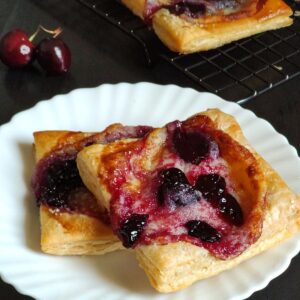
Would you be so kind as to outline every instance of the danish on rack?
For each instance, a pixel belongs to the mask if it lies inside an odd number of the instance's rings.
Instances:
[[[127,139],[104,145],[93,145],[85,148],[77,155],[77,163],[80,174],[86,186],[90,189],[97,199],[99,206],[109,211],[112,229],[126,247],[134,249],[141,266],[147,274],[153,287],[162,292],[171,292],[188,286],[197,280],[209,277],[235,266],[241,262],[273,246],[295,233],[299,229],[300,199],[286,185],[279,176],[252,148],[245,139],[239,126],[233,117],[218,110],[214,109],[195,115],[183,122],[174,121],[159,129],[155,129],[142,139]]]
[[[291,8],[282,0],[123,0],[121,1],[137,15],[144,19],[147,23],[152,23],[154,30],[163,43],[170,49],[176,52],[187,53],[210,50],[231,42],[259,33],[291,25],[293,20],[290,17],[293,13]]]
[[[109,220],[104,211],[100,210],[94,197],[84,185],[79,175],[75,160],[78,152],[84,147],[95,143],[104,143],[123,138],[134,137],[139,138],[149,131],[149,127],[126,127],[116,124],[109,127],[104,131],[100,133],[90,133],[63,131],[42,131],[34,133],[34,146],[35,150],[36,166],[32,181],[33,190],[36,197],[40,212],[41,234],[41,248],[45,253],[60,255],[83,255],[102,254],[122,248],[121,244],[112,231],[108,224]]]

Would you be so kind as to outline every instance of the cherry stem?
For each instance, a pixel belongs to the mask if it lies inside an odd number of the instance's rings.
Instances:
[[[41,30],[52,35],[54,37],[52,38],[56,38],[59,34],[60,35],[62,31],[62,28],[61,27],[55,28],[57,29],[51,30],[47,29],[41,25],[39,25],[36,31],[30,36],[29,41],[31,41],[31,43]]]

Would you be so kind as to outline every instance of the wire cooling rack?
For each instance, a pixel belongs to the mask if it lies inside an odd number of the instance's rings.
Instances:
[[[219,95],[225,99],[239,102],[248,100],[300,74],[300,19],[294,16],[294,24],[289,27],[256,35],[224,46],[220,48],[204,52],[186,55],[182,55],[169,51],[158,39],[152,29],[145,25],[142,21],[116,0],[77,0],[133,38],[140,44],[145,54],[146,61],[149,66],[155,63],[157,59],[162,58],[197,83],[200,88]],[[289,3],[295,11],[300,10],[300,2],[290,0]]]

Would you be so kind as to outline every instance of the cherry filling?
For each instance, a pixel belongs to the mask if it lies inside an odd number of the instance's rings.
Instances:
[[[132,247],[134,244],[138,239],[143,229],[146,224],[148,217],[148,215],[144,214],[133,214],[121,224],[120,228],[118,231],[118,235],[123,242],[123,245],[127,248]]]
[[[179,16],[183,15],[192,18],[200,18],[204,16],[213,16],[217,15],[224,16],[233,14],[241,12],[246,9],[247,11],[247,6],[251,6],[252,1],[246,0],[177,0],[169,1],[169,4],[165,5],[161,5],[155,0],[147,0],[145,5],[144,14],[144,18],[146,22],[150,24],[153,16],[157,11],[163,8],[168,9],[170,13]]]
[[[106,180],[112,197],[110,204],[110,213],[113,230],[117,233],[125,247],[134,247],[138,245],[155,243],[164,244],[180,241],[188,242],[205,248],[218,258],[225,259],[238,255],[249,246],[249,241],[243,235],[247,236],[247,232],[243,232],[244,216],[236,195],[234,186],[229,176],[229,167],[222,157],[217,141],[213,137],[205,125],[197,126],[191,123],[173,122],[167,125],[166,130],[167,135],[166,140],[155,159],[156,166],[151,172],[140,169],[139,159],[148,153],[147,144],[144,139],[131,145],[122,156],[118,150],[118,157],[110,156],[103,158],[103,162],[110,161],[118,161],[114,166],[108,165],[107,174],[116,174]],[[122,181],[118,180],[118,174],[122,174]]]
[[[182,0],[180,1],[174,1],[174,3],[165,7],[173,14],[178,15],[185,15],[192,18],[199,18],[205,15],[213,15],[231,13],[243,8],[247,2],[247,0]]]
[[[170,168],[164,170],[160,172],[158,176],[161,183],[158,189],[157,200],[158,198],[159,203],[173,210],[180,206],[184,206],[196,201],[201,198],[200,197],[199,193],[189,184],[187,179],[184,173],[180,169],[174,168]]]
[[[203,197],[209,200],[212,200],[217,198],[223,194],[225,190],[226,186],[226,182],[225,182],[224,178],[219,175],[215,174],[206,174],[198,177],[195,187],[198,190],[202,193]]]
[[[206,7],[204,3],[190,3],[186,1],[182,1],[182,2],[168,6],[167,7],[170,12],[171,13],[175,15],[180,15],[184,14],[192,18],[198,18],[203,15],[204,15],[206,11]]]
[[[222,236],[218,231],[211,226],[205,222],[195,220],[191,220],[193,221],[190,221],[185,224],[188,229],[188,233],[189,235],[200,239],[201,241],[213,243],[220,240]]]
[[[184,172],[177,168],[169,168],[161,171],[158,175],[159,180],[161,184],[165,186],[170,188],[184,184],[188,184],[188,181]]]
[[[44,205],[58,212],[75,212],[85,214],[97,218],[101,218],[106,222],[108,221],[107,216],[100,212],[95,198],[84,185],[79,174],[75,161],[76,155],[68,153],[60,153],[54,154],[53,154],[40,161],[33,179],[33,187],[36,197],[38,205]]]
[[[221,213],[233,224],[237,226],[239,226],[243,225],[244,221],[243,213],[241,208],[239,204],[235,198],[231,195],[227,193],[224,193],[219,199],[219,208]]]
[[[202,175],[198,177],[195,187],[197,189],[201,192],[205,199],[215,202],[219,208],[219,210],[228,221],[237,226],[241,226],[244,222],[243,213],[239,204],[235,198],[230,194],[226,190],[226,183],[223,177],[219,175],[215,174],[208,174],[206,175]]]
[[[48,169],[43,180],[40,195],[38,199],[39,203],[46,203],[53,207],[59,208],[68,206],[68,197],[70,192],[75,188],[84,186],[80,177],[79,172],[76,165],[76,161],[73,159],[60,160],[58,159],[51,164]]]

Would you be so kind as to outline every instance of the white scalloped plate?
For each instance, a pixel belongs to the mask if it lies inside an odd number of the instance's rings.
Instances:
[[[51,101],[42,101],[32,108],[14,116],[12,120],[0,128],[0,233],[0,265],[1,275],[5,281],[12,283],[20,292],[39,299],[64,299],[81,300],[104,299],[108,300],[183,299],[244,299],[257,290],[264,288],[271,280],[283,272],[288,266],[291,260],[300,250],[299,236],[291,239],[279,246],[250,260],[231,270],[209,279],[195,284],[187,289],[176,293],[160,295],[150,287],[145,275],[136,262],[132,253],[126,252],[118,252],[99,257],[58,257],[45,255],[39,251],[39,229],[38,212],[30,188],[30,179],[34,163],[32,155],[32,132],[37,130],[60,129],[91,131],[101,130],[110,123],[117,122],[134,125],[139,124],[158,126],[175,119],[183,119],[195,113],[215,106],[235,116],[242,127],[246,136],[252,144],[282,176],[293,190],[300,193],[300,161],[295,150],[282,135],[278,134],[268,122],[258,118],[251,112],[209,93],[199,93],[193,90],[174,86],[162,86],[146,83],[134,84],[103,85],[97,88],[76,90],[66,95],[55,96]]]

